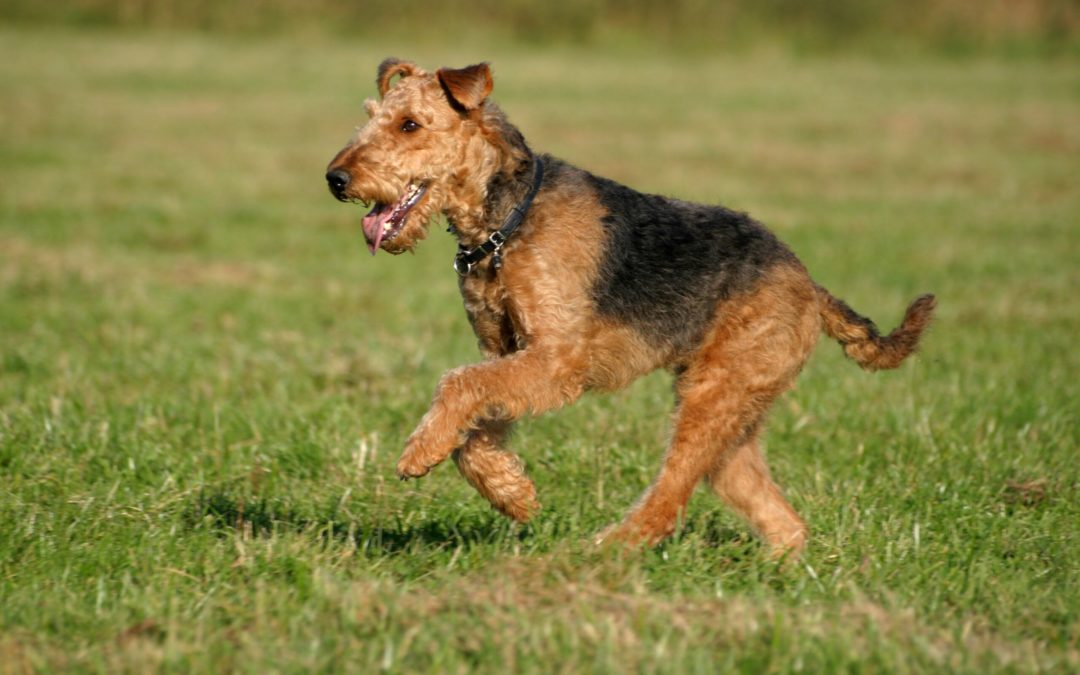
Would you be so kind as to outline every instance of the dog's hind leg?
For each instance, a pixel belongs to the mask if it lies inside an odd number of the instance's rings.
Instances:
[[[746,395],[746,383],[728,368],[717,368],[712,376],[690,384],[681,381],[679,406],[672,439],[659,474],[635,507],[621,524],[604,532],[599,538],[603,541],[621,542],[633,545],[653,545],[672,534],[695,488],[722,456],[743,444],[763,413],[763,406]]]
[[[661,470],[651,487],[622,523],[602,538],[637,544],[654,544],[672,533],[696,485],[707,475],[716,480],[722,493],[761,530],[770,543],[799,547],[804,536],[802,524],[772,483],[754,440],[768,409],[779,395],[791,387],[812,349],[820,331],[817,305],[804,275],[797,269],[777,271],[758,291],[718,307],[717,321],[677,381],[679,403],[672,439]],[[783,525],[775,525],[783,520],[771,511],[774,507],[787,515]],[[763,495],[750,495],[755,490],[766,490]]]
[[[502,514],[519,522],[526,522],[539,508],[534,484],[526,474],[522,461],[517,455],[507,450],[503,446],[511,424],[504,421],[488,421],[480,424],[480,428],[469,433],[465,443],[454,451],[452,456],[462,476]]]
[[[766,542],[774,556],[781,557],[789,552],[798,553],[804,547],[807,535],[806,525],[786,499],[779,488],[772,480],[756,431],[740,445],[721,454],[712,468],[708,471],[706,479],[716,494],[751,525]]]

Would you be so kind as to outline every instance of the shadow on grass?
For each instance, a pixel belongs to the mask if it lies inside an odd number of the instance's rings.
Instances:
[[[312,533],[326,544],[333,542],[351,543],[366,552],[391,554],[421,548],[451,549],[525,540],[533,534],[530,526],[516,527],[493,512],[488,515],[471,509],[454,517],[434,516],[417,522],[394,517],[387,522],[372,524],[370,518],[345,519],[333,509],[324,514],[293,508],[284,500],[238,494],[224,489],[201,493],[184,508],[184,521],[192,528],[208,528],[227,535],[238,532],[257,538],[286,533]]]
[[[403,553],[432,553],[481,548],[505,549],[524,542],[531,551],[546,549],[551,542],[592,541],[593,531],[583,532],[581,523],[566,515],[552,514],[521,527],[487,508],[472,508],[441,512],[418,517],[416,513],[344,514],[338,511],[335,500],[322,508],[306,500],[294,502],[286,498],[247,494],[240,490],[220,487],[195,495],[183,509],[183,521],[193,529],[209,530],[220,536],[240,535],[258,539],[291,534],[309,537],[328,547],[353,547],[362,555],[370,557],[392,556]],[[724,566],[750,564],[762,560],[762,544],[745,528],[734,523],[718,509],[715,513],[701,514],[681,526],[675,535],[645,554],[646,558],[656,557],[658,565],[669,565],[670,557],[718,556],[715,563]]]

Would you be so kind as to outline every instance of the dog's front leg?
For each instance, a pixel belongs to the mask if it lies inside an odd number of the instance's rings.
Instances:
[[[504,446],[510,429],[510,422],[496,422],[488,420],[478,423],[479,429],[470,433],[466,442],[455,450],[452,455],[462,476],[503,515],[519,522],[526,522],[539,508],[535,486],[526,473],[523,463],[519,457]]]
[[[397,475],[403,479],[422,476],[450,456],[454,449],[464,444],[470,432],[477,428],[482,419],[512,421],[528,413],[538,414],[567,404],[579,397],[583,390],[579,371],[555,355],[562,350],[530,348],[505,357],[455,369],[445,374],[438,385],[432,406],[408,440],[404,451],[397,465]]]

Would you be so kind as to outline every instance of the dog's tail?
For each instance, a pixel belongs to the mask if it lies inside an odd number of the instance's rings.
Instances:
[[[846,354],[863,368],[870,371],[896,368],[907,357],[916,350],[920,337],[931,321],[936,302],[934,295],[930,294],[921,295],[910,304],[900,325],[886,336],[881,336],[875,324],[869,319],[855,312],[852,308],[819,285],[815,285],[821,305],[821,316],[825,333],[838,341]]]

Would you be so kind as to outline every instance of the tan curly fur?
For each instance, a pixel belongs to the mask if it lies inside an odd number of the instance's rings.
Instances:
[[[934,308],[933,295],[913,302],[900,328],[883,338],[872,323],[814,283],[800,262],[762,226],[739,213],[636,193],[545,155],[547,173],[521,227],[500,251],[501,269],[488,256],[459,281],[461,296],[485,360],[447,372],[438,384],[432,405],[408,440],[396,470],[403,479],[422,476],[452,455],[462,475],[501,513],[523,522],[538,509],[536,490],[520,459],[505,447],[513,420],[568,405],[589,390],[616,390],[657,367],[676,373],[677,406],[671,440],[658,476],[623,522],[600,535],[604,541],[654,544],[673,532],[695,486],[702,481],[756,529],[777,556],[803,548],[807,528],[771,478],[759,441],[768,407],[793,384],[823,330],[841,342],[846,353],[866,369],[893,368],[913,352]],[[528,191],[538,159],[517,130],[488,98],[494,84],[487,64],[428,72],[410,62],[390,59],[379,66],[376,80],[380,98],[364,104],[370,119],[330,163],[327,178],[338,199],[375,202],[377,213],[419,191],[419,199],[398,225],[385,224],[386,235],[365,233],[372,245],[394,254],[411,249],[424,237],[435,214],[444,214],[463,248],[476,247],[495,231]],[[685,258],[694,270],[659,266],[636,241],[658,232],[639,212],[645,206],[670,219],[673,238],[720,237],[730,230],[753,244],[744,254],[727,245],[715,249],[725,262]],[[703,218],[716,220],[715,230],[694,224]],[[673,256],[693,251],[671,243]],[[657,311],[678,320],[656,321]]]

